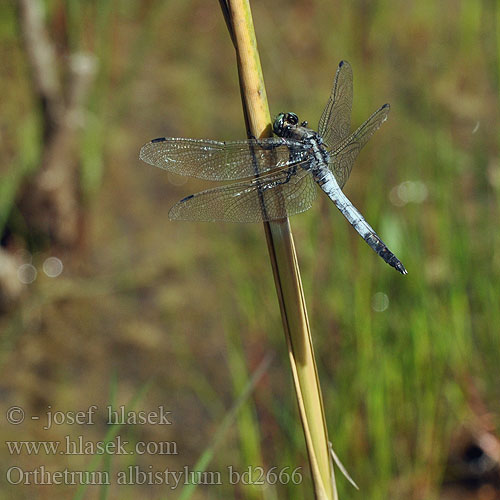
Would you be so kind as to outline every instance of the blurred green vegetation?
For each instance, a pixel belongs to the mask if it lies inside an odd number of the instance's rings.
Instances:
[[[361,154],[344,191],[410,271],[405,279],[378,259],[324,196],[307,213],[292,220],[325,401],[330,436],[335,450],[361,489],[357,492],[337,473],[340,498],[441,499],[447,459],[462,428],[477,429],[487,413],[493,434],[499,425],[500,399],[500,230],[499,100],[500,96],[500,8],[497,1],[283,1],[251,3],[272,113],[294,111],[314,125],[327,99],[339,59],[349,60],[355,73],[353,128],[385,102],[392,104],[389,119]],[[131,464],[173,470],[194,465],[210,444],[211,438],[268,351],[275,354],[271,365],[207,467],[212,470],[303,466],[304,484],[272,486],[263,491],[228,484],[199,487],[191,498],[311,498],[303,437],[296,408],[276,296],[261,226],[168,222],[167,211],[176,200],[207,185],[194,179],[186,183],[138,161],[139,146],[157,136],[201,137],[232,140],[245,136],[233,50],[217,3],[200,0],[66,0],[46,1],[48,30],[56,43],[55,26],[62,15],[69,26],[69,48],[95,53],[100,70],[88,104],[88,122],[80,137],[81,175],[86,207],[86,245],[77,251],[57,255],[65,265],[62,276],[49,279],[41,270],[18,308],[1,317],[1,412],[14,405],[24,406],[28,414],[42,415],[48,406],[62,411],[109,405],[109,388],[116,373],[115,405],[126,404],[151,380],[140,409],[164,406],[172,411],[174,426],[127,427],[129,441],[177,441],[178,456],[113,457],[107,467],[117,471]],[[42,136],[13,3],[1,1],[0,52],[3,63],[0,108],[0,228],[17,217],[14,202],[21,180],[38,166]],[[105,439],[104,416],[93,426],[60,426],[45,432],[35,420],[18,427],[2,425],[1,440],[55,440],[83,434],[90,440]],[[85,470],[92,456],[11,456],[2,445],[4,469],[14,463],[28,470],[43,464],[56,469]],[[88,498],[172,498],[169,486],[88,487]],[[75,486],[18,486],[1,481],[2,498],[72,498]],[[40,268],[51,249],[32,247],[34,267]]]

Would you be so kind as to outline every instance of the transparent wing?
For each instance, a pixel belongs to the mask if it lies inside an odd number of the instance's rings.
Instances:
[[[320,119],[318,127],[318,132],[327,146],[333,148],[350,133],[350,124],[353,96],[353,74],[350,64],[346,61],[341,61],[338,67],[330,97]]]
[[[264,220],[276,220],[302,212],[310,208],[316,196],[316,185],[311,174],[301,168],[292,168],[266,174],[258,179],[245,182],[236,183],[207,190],[189,196],[181,200],[173,206],[169,213],[169,219],[205,221],[247,222],[256,222]]]
[[[140,150],[140,158],[150,164],[177,174],[215,181],[234,180],[250,177],[278,168],[290,166],[305,159],[308,154],[300,143],[285,139],[279,138],[252,139],[232,142],[225,142],[180,138],[160,138],[145,144]]]
[[[351,172],[353,164],[359,152],[362,148],[375,132],[387,118],[390,108],[389,104],[385,104],[378,110],[374,113],[351,135],[336,145],[336,147],[329,151],[330,155],[329,166],[333,173],[341,189],[345,184]]]

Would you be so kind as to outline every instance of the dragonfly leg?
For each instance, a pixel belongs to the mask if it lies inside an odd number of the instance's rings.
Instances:
[[[264,190],[271,189],[277,186],[286,184],[289,182],[293,175],[295,175],[297,171],[297,167],[296,165],[287,169],[285,178],[277,180],[271,183],[267,183],[260,188]]]

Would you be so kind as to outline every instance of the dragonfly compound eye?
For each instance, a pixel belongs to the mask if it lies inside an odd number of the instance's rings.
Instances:
[[[287,123],[286,122],[286,115],[285,113],[282,113],[278,114],[274,122],[273,126],[273,130],[276,135],[281,135],[286,128]]]
[[[287,136],[291,129],[297,125],[299,120],[297,115],[293,113],[279,113],[276,118],[273,125],[273,130],[276,135],[281,136]]]

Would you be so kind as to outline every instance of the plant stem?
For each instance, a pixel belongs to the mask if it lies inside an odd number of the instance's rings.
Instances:
[[[263,223],[269,251],[287,344],[302,425],[304,432],[316,499],[337,499],[337,494],[329,451],[328,438],[322,398],[318,378],[304,296],[293,239],[288,219]],[[248,134],[259,138],[272,136],[271,121],[250,8],[249,0],[221,0],[221,4],[236,51],[241,92]]]

